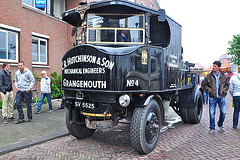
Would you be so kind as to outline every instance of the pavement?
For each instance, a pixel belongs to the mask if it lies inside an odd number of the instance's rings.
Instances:
[[[240,124],[237,129],[232,129],[232,113],[233,115],[232,98],[228,93],[226,100],[226,106],[227,114],[224,123],[225,132],[221,132],[217,126],[214,134],[209,134],[209,109],[208,105],[204,105],[202,119],[200,123],[194,124],[183,123],[180,117],[175,114],[172,109],[170,109],[168,125],[162,129],[162,133],[160,135],[159,140],[154,150],[150,153],[146,155],[139,155],[133,148],[130,141],[130,125],[127,123],[121,123],[113,128],[101,130],[96,130],[92,137],[84,139],[78,139],[71,135],[58,138],[36,145],[4,154],[0,154],[0,160],[15,160],[30,159],[35,160],[39,159],[48,160],[116,160],[183,160],[215,159],[240,160],[240,146],[239,148],[240,141],[239,137],[240,133]],[[34,115],[36,123],[41,123],[41,114],[39,115]],[[219,109],[217,106],[216,113],[216,123],[219,117]],[[46,115],[46,117],[52,114],[44,112],[43,111],[42,116]],[[31,126],[32,124],[28,122],[19,125],[26,125]],[[61,125],[65,126],[65,121],[64,119]],[[64,112],[61,118],[65,119]],[[53,113],[63,112],[57,110]],[[6,127],[1,124],[0,127]],[[36,139],[36,136],[31,136],[35,139]],[[43,135],[42,139],[46,139]],[[24,138],[22,143],[25,143]],[[39,116],[39,122],[37,119]],[[48,126],[50,123],[46,123]],[[36,129],[37,132],[40,129]],[[12,126],[17,125],[11,124]],[[44,130],[44,132],[49,132]]]
[[[8,124],[4,124],[2,119],[2,110],[0,110],[0,155],[27,147],[42,143],[49,140],[64,136],[69,135],[68,131],[65,124],[65,117],[66,109],[59,109],[61,102],[60,100],[52,100],[53,108],[53,112],[48,113],[47,110],[49,109],[48,104],[43,104],[40,115],[34,113],[35,109],[36,111],[37,105],[32,108],[33,112],[33,116],[34,123],[27,122],[27,108],[23,108],[26,122],[19,124],[15,124],[15,122],[18,118],[18,114],[17,110],[14,110],[14,114],[15,120],[8,120]]]
[[[32,108],[33,112],[33,117],[34,123],[28,122],[27,115],[27,108],[23,108],[25,117],[25,123],[15,124],[15,123],[18,118],[18,114],[17,110],[14,110],[14,114],[15,120],[8,120],[8,124],[4,124],[2,119],[2,111],[0,110],[0,125],[0,155],[2,155],[18,150],[29,147],[46,142],[51,140],[69,135],[68,131],[65,124],[65,117],[66,109],[58,109],[61,103],[61,100],[52,100],[53,108],[53,112],[48,113],[48,104],[43,104],[39,115],[34,113],[37,107],[37,105]],[[161,133],[165,131],[175,123],[181,122],[181,118],[176,116],[175,112],[170,110],[168,117],[170,118],[166,121],[166,125],[161,129]],[[122,129],[116,129],[114,133],[118,131]]]

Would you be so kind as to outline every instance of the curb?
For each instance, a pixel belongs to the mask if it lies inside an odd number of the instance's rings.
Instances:
[[[1,148],[0,155],[1,155],[11,152],[22,149],[33,146],[38,144],[43,143],[47,141],[48,141],[59,138],[70,135],[70,133],[66,131],[65,133],[56,134],[48,137],[42,140],[38,140],[34,142],[35,141],[31,142],[24,142],[27,144],[21,144],[23,143],[19,144],[21,143],[9,147]]]

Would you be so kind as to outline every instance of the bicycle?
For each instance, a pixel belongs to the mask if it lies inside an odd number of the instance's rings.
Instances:
[[[33,89],[31,90],[32,92],[32,96],[31,107],[33,107],[37,104],[38,100],[38,94],[37,89]],[[26,103],[26,99],[24,97],[21,104],[23,108],[27,107]],[[14,109],[18,108],[17,107],[16,102],[16,95],[13,102]]]

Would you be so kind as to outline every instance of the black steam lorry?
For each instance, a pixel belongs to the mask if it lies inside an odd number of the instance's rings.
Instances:
[[[81,139],[93,135],[96,129],[103,129],[113,127],[123,120],[130,122],[130,135],[131,143],[134,149],[141,154],[146,154],[153,151],[158,141],[161,127],[165,124],[166,118],[165,116],[169,106],[173,108],[176,113],[181,116],[183,122],[196,124],[200,122],[202,114],[203,104],[202,99],[202,88],[198,85],[198,75],[190,72],[191,65],[183,61],[183,49],[181,43],[181,25],[165,14],[165,10],[161,9],[157,10],[125,0],[105,0],[101,1],[88,3],[80,3],[78,7],[67,11],[63,13],[62,19],[73,26],[72,36],[76,36],[76,42],[73,48],[68,51],[62,58],[62,88],[64,91],[63,103],[67,109],[66,118],[66,125],[71,135]]]

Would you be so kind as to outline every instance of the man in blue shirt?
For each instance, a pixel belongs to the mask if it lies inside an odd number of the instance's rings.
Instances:
[[[209,100],[209,104],[210,124],[210,132],[208,133],[214,133],[215,129],[215,112],[217,104],[219,105],[220,111],[220,115],[218,123],[218,125],[220,129],[220,131],[224,131],[223,124],[225,118],[226,112],[226,110],[225,97],[229,88],[229,84],[227,75],[223,73],[220,69],[221,65],[221,62],[219,61],[214,61],[213,64],[213,70],[212,72],[208,74],[203,83],[203,89],[208,93],[209,93],[210,98]]]

